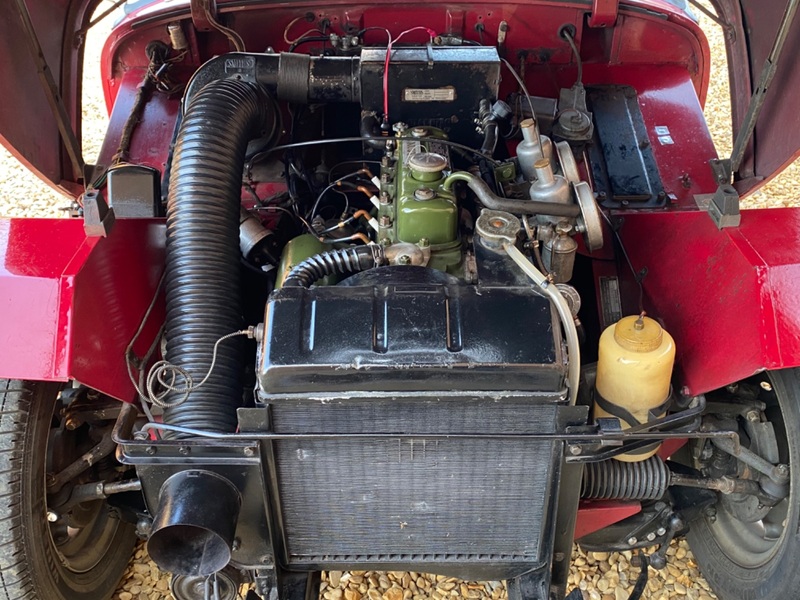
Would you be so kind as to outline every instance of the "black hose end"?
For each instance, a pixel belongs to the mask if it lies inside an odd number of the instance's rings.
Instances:
[[[323,253],[311,257],[301,262],[292,269],[284,282],[282,287],[309,287],[316,282],[329,275],[349,275],[380,266],[384,261],[382,247],[374,245],[368,245],[341,249]]]
[[[160,491],[158,508],[154,519],[152,532],[147,543],[147,549],[151,557],[162,570],[185,576],[208,576],[224,568],[229,563],[241,504],[241,497],[237,488],[225,478],[213,472],[201,470],[186,470],[174,474],[165,481]]]

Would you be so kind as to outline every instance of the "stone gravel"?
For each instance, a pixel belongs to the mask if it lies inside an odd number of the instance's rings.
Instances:
[[[325,573],[320,596],[325,600],[419,600],[482,599],[501,600],[507,597],[505,586],[499,582],[463,582],[455,579],[415,573],[391,572],[386,573],[356,571]],[[43,184],[4,149],[0,148],[0,216],[62,217],[70,200]],[[585,598],[591,600],[626,600],[640,570],[631,566],[631,553],[590,553],[575,547],[569,584],[582,590]],[[716,598],[700,574],[696,563],[685,541],[673,542],[668,551],[668,566],[660,571],[650,569],[650,579],[644,597],[656,600],[681,597],[690,600],[709,600]],[[731,149],[730,118],[724,44],[720,29],[701,15],[701,24],[708,34],[712,53],[712,78],[706,106],[706,116],[720,155],[728,155]],[[119,600],[159,600],[173,597],[168,591],[169,576],[161,573],[147,555],[143,545],[139,545],[115,597]],[[107,122],[98,73],[89,67],[85,81],[84,154],[90,162],[97,154]],[[776,207],[797,205],[800,180],[800,160],[745,201],[745,207]],[[110,17],[89,34],[86,65],[97,65],[104,39],[110,30]],[[105,0],[103,8],[111,3]]]

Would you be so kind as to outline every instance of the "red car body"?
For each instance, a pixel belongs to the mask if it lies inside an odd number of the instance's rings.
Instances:
[[[585,14],[616,14],[614,28],[583,26],[579,44],[587,59],[585,82],[629,84],[639,91],[646,126],[667,125],[675,144],[653,146],[671,201],[666,209],[619,211],[626,224],[619,230],[636,269],[648,269],[643,281],[648,311],[661,319],[677,341],[679,380],[691,395],[706,392],[760,371],[800,365],[800,217],[796,209],[744,211],[740,228],[718,230],[697,203],[717,188],[708,161],[718,158],[701,111],[708,87],[710,57],[704,34],[684,12],[665,2],[596,3],[591,8],[583,4],[490,2],[475,6],[395,4],[391,7],[332,3],[325,10],[332,22],[386,23],[401,31],[419,20],[422,11],[448,29],[470,32],[479,21],[491,33],[505,20],[518,30],[508,38],[507,54],[530,50],[530,70],[553,69],[557,80],[535,80],[531,93],[552,94],[575,77],[568,51],[537,58],[534,48],[551,46],[559,24],[581,24]],[[0,282],[4,305],[0,325],[5,344],[0,345],[0,376],[47,380],[75,379],[123,401],[135,395],[125,371],[124,351],[144,313],[159,276],[163,250],[159,223],[120,222],[119,234],[105,239],[86,238],[80,222],[13,219],[3,223],[0,242],[5,260]],[[15,82],[21,92],[7,97],[0,114],[0,139],[17,157],[51,183],[77,195],[81,174],[72,169],[30,56],[20,51],[28,45],[13,8],[8,3],[2,10],[4,57],[0,79]],[[107,41],[102,60],[104,91],[112,119],[98,165],[110,160],[141,78],[143,46],[166,22],[189,10],[189,4],[155,2],[126,17]],[[754,190],[792,161],[798,150],[797,121],[791,114],[790,90],[800,89],[798,70],[783,67],[777,75],[781,92],[770,97],[745,157],[735,186],[743,193]],[[80,53],[71,51],[82,42],[72,30],[86,24],[89,6],[66,2],[27,2],[55,78],[61,81],[61,97],[75,130],[79,132]],[[752,3],[719,5],[741,34],[729,48],[735,126],[743,120],[752,79],[770,47],[781,5],[767,2],[754,20]],[[180,100],[157,96],[148,107],[130,152],[142,164],[163,169]],[[257,35],[279,42],[285,24],[303,4],[271,8],[266,22],[254,6],[220,1],[219,10],[241,24],[244,37]],[[226,50],[222,39],[200,45],[189,66],[198,67],[205,58]],[[596,278],[617,267],[602,258],[595,261]],[[788,61],[800,37],[793,34],[783,60]],[[607,64],[600,60],[603,52],[612,53]],[[740,41],[748,39],[749,57]]]
[[[459,35],[474,36],[477,24],[491,38],[504,21],[511,27],[504,50],[509,58],[523,55],[531,93],[552,97],[575,80],[575,66],[568,48],[555,39],[560,25],[574,24],[584,61],[584,82],[626,85],[636,88],[646,128],[668,127],[673,144],[650,139],[669,200],[664,209],[611,211],[621,223],[619,233],[634,269],[641,274],[646,312],[659,318],[674,338],[678,349],[676,382],[689,397],[704,393],[763,371],[800,365],[800,209],[743,210],[740,227],[718,229],[703,206],[719,185],[708,163],[718,157],[703,116],[710,71],[709,49],[704,34],[686,12],[663,0],[630,0],[619,2],[494,1],[432,4],[406,1],[375,5],[333,0],[322,9],[314,2],[279,3],[265,10],[261,3],[218,0],[216,8],[250,44],[268,40],[277,52],[287,48],[281,33],[298,11],[315,10],[336,28],[345,23],[386,27],[397,33],[424,20]],[[9,219],[0,221],[0,337],[0,377],[60,381],[75,380],[122,401],[133,401],[136,394],[127,372],[126,353],[161,278],[164,261],[164,222],[159,219],[119,219],[109,237],[87,237],[80,219],[47,220]],[[13,1],[0,6],[0,81],[15,87],[0,106],[0,141],[42,178],[77,197],[83,189],[83,166],[69,153],[70,143],[50,108],[54,101],[61,106],[76,140],[80,135],[80,83],[82,36],[96,2],[88,0],[28,0],[27,7],[57,88],[48,100],[46,80],[40,76]],[[97,165],[109,165],[146,67],[143,50],[149,40],[166,37],[166,23],[189,16],[190,2],[154,2],[126,16],[107,41],[102,58],[102,80],[112,120]],[[733,184],[742,195],[752,192],[792,161],[800,149],[800,121],[795,115],[800,72],[789,65],[800,52],[800,30],[791,31],[777,76]],[[784,5],[776,1],[720,0],[718,8],[733,26],[728,35],[734,134],[741,128],[760,69],[771,47]],[[158,95],[148,104],[129,153],[137,162],[161,170],[166,166],[181,98]],[[637,284],[608,247],[591,257],[595,284],[607,276],[620,280],[623,315],[638,311]],[[577,523],[577,538],[638,511],[638,502],[594,503]],[[212,56],[229,51],[224,37],[199,35],[191,39],[191,53],[184,67],[189,74]],[[163,304],[158,302],[138,339],[140,356],[154,338],[163,319]],[[202,32],[203,17],[193,14],[195,27]],[[501,87],[511,90],[510,78]]]

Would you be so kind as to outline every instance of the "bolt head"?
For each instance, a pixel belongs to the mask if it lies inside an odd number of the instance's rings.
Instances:
[[[147,446],[145,450],[145,453],[149,455],[155,455],[157,451],[155,447],[151,446]]]
[[[185,446],[181,446],[178,451],[180,455],[181,455],[185,456],[189,454],[190,450],[189,448]]]
[[[152,521],[146,518],[142,518],[137,521],[136,526],[136,533],[139,538],[145,539],[149,536],[152,529]]]
[[[655,540],[656,536],[656,534],[655,532],[651,532],[647,534],[647,539],[648,541],[652,541]]]
[[[255,448],[251,447],[247,447],[245,448],[244,449],[244,455],[250,457],[254,456],[256,452],[255,453]]]
[[[579,456],[582,452],[582,450],[580,446],[576,445],[570,445],[568,449],[570,454],[574,456]]]
[[[412,258],[407,255],[402,255],[397,258],[397,263],[401,265],[407,265],[411,264],[412,260],[410,259]]]
[[[627,543],[632,546],[636,544],[637,544],[638,541],[637,538],[632,536],[633,537],[628,538]]]
[[[660,527],[656,530],[656,534],[659,536],[662,536],[666,534],[666,530],[664,527]]]
[[[773,389],[771,384],[767,381],[763,381],[760,383],[760,387],[764,390],[770,393]]]
[[[55,523],[59,519],[59,515],[53,511],[49,510],[48,510],[46,514],[47,521],[51,523]]]

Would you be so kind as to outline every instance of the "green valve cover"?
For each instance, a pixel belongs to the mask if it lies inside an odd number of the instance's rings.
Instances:
[[[454,242],[458,239],[458,208],[455,197],[452,193],[442,189],[441,184],[444,180],[442,171],[447,165],[446,159],[440,155],[427,152],[423,152],[410,157],[406,165],[401,169],[398,184],[398,197],[396,213],[396,229],[397,239],[402,242],[417,243],[426,238],[431,247]]]

